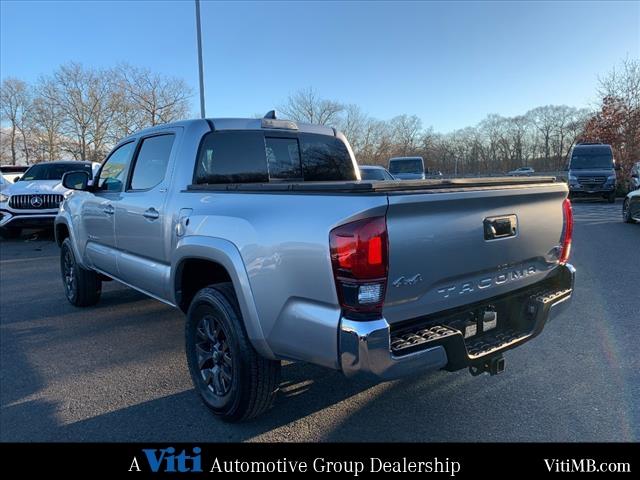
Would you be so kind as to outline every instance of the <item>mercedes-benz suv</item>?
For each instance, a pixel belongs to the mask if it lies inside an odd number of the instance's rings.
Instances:
[[[31,228],[52,227],[60,204],[67,189],[63,187],[61,182],[63,174],[73,171],[86,171],[92,177],[100,164],[81,161],[56,161],[34,164],[16,182],[5,187],[0,194],[0,234],[6,238],[14,238],[19,236],[23,228]]]

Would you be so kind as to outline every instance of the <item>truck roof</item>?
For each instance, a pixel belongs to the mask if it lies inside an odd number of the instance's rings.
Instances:
[[[578,150],[582,152],[596,153],[605,152],[610,152],[613,150],[609,144],[597,144],[589,143],[587,144],[578,144],[573,147],[574,151]]]
[[[402,157],[393,157],[389,159],[389,161],[393,161],[412,160],[419,160],[424,161],[423,157],[419,156],[406,156]]]
[[[207,121],[213,130],[217,131],[230,130],[274,130],[278,128],[263,128],[262,118],[209,118],[205,120],[201,119],[192,119],[179,121],[155,126],[144,129],[134,133],[130,137],[151,133],[162,130],[168,127],[186,127],[194,123]],[[324,135],[336,136],[336,132],[333,128],[323,125],[311,124],[287,120],[297,126],[297,132],[312,133]]]

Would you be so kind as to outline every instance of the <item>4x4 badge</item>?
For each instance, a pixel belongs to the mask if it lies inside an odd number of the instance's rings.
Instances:
[[[423,276],[419,273],[411,277],[402,276],[392,282],[393,287],[411,286],[423,281]]]

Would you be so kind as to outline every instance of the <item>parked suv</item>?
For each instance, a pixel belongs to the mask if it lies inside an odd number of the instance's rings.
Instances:
[[[425,180],[427,172],[424,165],[424,161],[422,157],[394,157],[389,160],[388,167],[388,171],[393,175],[395,179],[404,180]]]
[[[362,165],[358,168],[360,168],[361,180],[375,180],[379,181],[392,180],[396,180],[385,168],[381,166],[366,165]]]
[[[520,167],[520,168],[508,172],[508,175],[517,175],[515,176],[522,175],[531,175],[535,173],[535,170],[531,167]]]
[[[629,190],[632,191],[640,189],[640,162],[636,162],[632,168],[630,176]]]
[[[617,182],[615,173],[618,168],[615,163],[611,146],[607,144],[593,143],[581,143],[572,147],[568,157],[568,181],[571,197],[602,197],[612,204],[615,200]]]
[[[207,407],[228,421],[254,417],[269,407],[278,388],[281,359],[301,361],[343,371],[347,376],[366,376],[384,381],[428,371],[470,369],[472,374],[499,373],[504,369],[503,353],[539,335],[551,317],[569,305],[576,271],[568,264],[573,224],[567,186],[553,177],[474,178],[405,182],[360,180],[356,161],[345,137],[331,128],[275,119],[273,113],[262,119],[218,119],[185,121],[144,130],[121,141],[104,162],[91,187],[85,172],[66,173],[63,183],[74,191],[64,199],[56,220],[55,236],[61,248],[61,274],[67,300],[76,307],[98,303],[102,281],[110,277],[186,312],[185,350],[192,381]],[[531,353],[524,368],[544,368],[545,359]]]
[[[637,189],[628,193],[626,197],[623,202],[623,220],[628,223],[640,222],[640,189]]]
[[[17,182],[6,186],[0,194],[0,234],[6,238],[14,238],[20,235],[22,228],[36,228],[52,226],[64,193],[69,191],[62,186],[62,178],[65,173],[78,170],[85,171],[92,177],[95,170],[99,167],[99,163],[75,161],[56,161],[34,164],[24,173]]]
[[[13,183],[18,180],[23,173],[29,168],[28,166],[16,165],[2,165],[0,168],[0,172],[1,176],[5,179],[6,183]]]

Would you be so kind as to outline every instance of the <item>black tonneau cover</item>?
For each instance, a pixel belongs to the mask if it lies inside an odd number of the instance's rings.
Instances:
[[[260,193],[323,193],[327,194],[336,193],[386,193],[393,194],[411,191],[425,191],[425,193],[432,191],[477,189],[488,188],[517,188],[523,186],[556,183],[556,177],[528,176],[526,177],[492,177],[470,178],[438,179],[395,181],[319,182],[283,182],[259,183],[207,184],[188,185],[187,191],[235,192]]]

